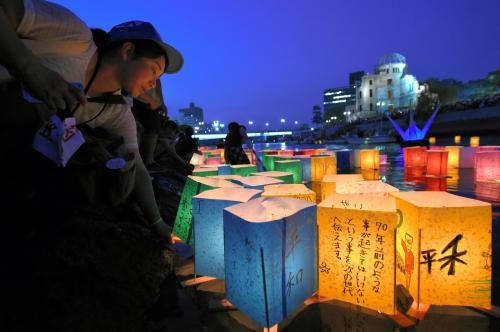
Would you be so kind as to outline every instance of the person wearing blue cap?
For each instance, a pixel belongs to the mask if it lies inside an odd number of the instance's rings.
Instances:
[[[175,48],[164,42],[151,22],[131,21],[114,26],[108,33],[94,41],[92,33],[83,21],[66,8],[50,2],[39,0],[0,1],[0,98],[6,107],[0,112],[1,154],[1,163],[16,175],[20,173],[19,165],[29,164],[26,158],[36,130],[41,125],[40,116],[44,120],[55,113],[64,110],[67,116],[74,116],[77,124],[85,124],[92,128],[101,128],[112,134],[123,136],[125,148],[135,155],[136,174],[133,195],[150,225],[163,237],[169,237],[171,229],[161,218],[155,199],[149,175],[139,153],[135,121],[129,105],[125,103],[89,102],[88,99],[125,93],[129,96],[136,97],[155,87],[156,82],[163,73],[177,73],[183,67],[183,57]],[[45,105],[29,106],[22,97],[22,88]],[[14,187],[20,186],[17,177],[8,176],[5,180],[16,178],[16,183],[9,183]]]

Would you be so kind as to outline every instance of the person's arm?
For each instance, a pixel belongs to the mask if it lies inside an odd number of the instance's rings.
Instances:
[[[67,83],[59,74],[43,66],[27,47],[22,43],[16,32],[17,29],[24,15],[24,6],[22,0],[0,0],[0,64],[4,66],[9,71],[12,76],[23,83],[33,95],[41,100],[53,109],[65,109],[68,107],[72,107],[78,102],[85,104],[85,97],[83,92]]]
[[[150,177],[140,155],[139,150],[134,150],[132,151],[135,155],[136,175],[133,195],[146,218],[162,238],[170,239],[172,230],[170,226],[165,223],[162,219],[155,199],[153,188]]]

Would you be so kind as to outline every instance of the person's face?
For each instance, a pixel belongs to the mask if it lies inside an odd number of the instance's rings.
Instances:
[[[130,43],[125,43],[122,48],[122,57],[123,61],[120,66],[120,79],[122,88],[126,90],[131,95],[135,97],[139,96],[156,86],[156,82],[164,72],[165,66],[165,57],[163,56],[154,59],[152,58],[138,57],[134,55],[134,44]]]

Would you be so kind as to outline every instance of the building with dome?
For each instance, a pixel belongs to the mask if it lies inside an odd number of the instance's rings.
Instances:
[[[361,84],[356,88],[356,103],[347,106],[346,110],[350,115],[349,120],[352,121],[359,119],[367,119],[397,110],[407,110],[416,108],[418,98],[421,93],[425,91],[426,87],[420,85],[415,76],[409,74],[406,59],[403,55],[396,53],[393,53],[382,56],[379,60],[373,75],[364,75],[361,80]]]

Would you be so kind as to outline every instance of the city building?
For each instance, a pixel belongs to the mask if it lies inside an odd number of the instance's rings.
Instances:
[[[193,127],[198,126],[203,124],[204,120],[203,113],[203,109],[199,107],[195,106],[195,102],[191,102],[189,106],[189,108],[180,109],[179,112],[179,123],[185,125],[189,125]]]
[[[327,124],[333,124],[345,122],[348,117],[349,113],[353,107],[355,108],[356,100],[356,89],[361,83],[362,78],[366,73],[363,71],[349,73],[349,85],[335,88],[325,89],[323,95],[323,101],[324,119]]]
[[[349,74],[349,85],[354,86],[354,85],[358,86],[361,84],[362,78],[362,77],[366,75],[366,72],[364,71],[356,71],[358,72],[353,72]]]
[[[364,75],[361,81],[361,85],[356,88],[356,105],[349,108],[350,113],[349,120],[351,121],[359,119],[368,119],[397,110],[407,110],[416,108],[418,98],[421,93],[425,91],[425,85],[420,85],[416,78],[408,73],[408,66],[403,55],[396,53],[392,53],[382,56],[379,60],[373,75]]]

